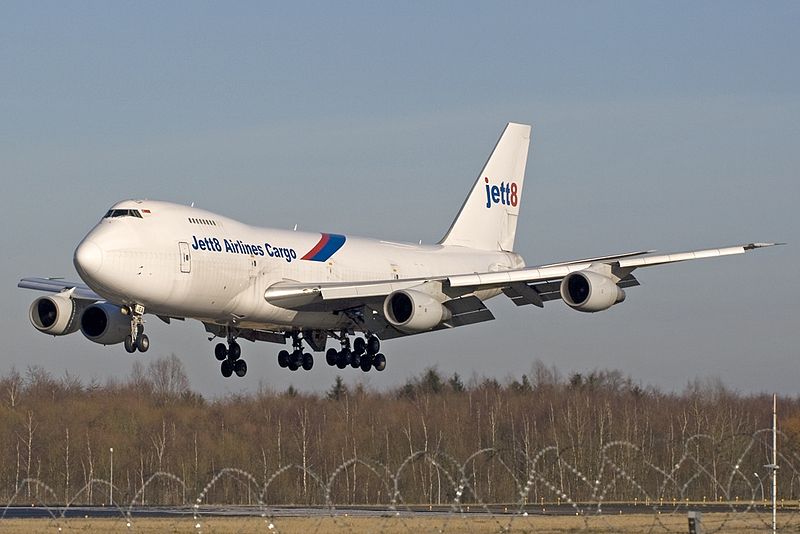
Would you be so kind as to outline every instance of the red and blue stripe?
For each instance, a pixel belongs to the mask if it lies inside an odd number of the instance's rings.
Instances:
[[[322,236],[318,243],[300,259],[306,260],[323,262],[326,261],[344,245],[346,239],[345,235],[322,233]]]

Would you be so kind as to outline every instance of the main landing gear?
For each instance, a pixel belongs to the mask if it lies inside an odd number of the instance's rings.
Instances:
[[[150,344],[148,336],[144,332],[144,323],[143,319],[144,309],[143,305],[135,305],[132,309],[128,309],[128,312],[131,316],[131,333],[123,341],[125,349],[128,353],[133,353],[138,350],[143,353],[149,349]]]
[[[233,334],[229,331],[227,345],[224,343],[218,343],[215,347],[215,356],[217,360],[221,362],[221,374],[226,378],[231,377],[234,373],[239,377],[244,377],[247,372],[247,364],[241,357],[241,347],[236,341]]]
[[[302,339],[298,333],[292,334],[293,346],[293,350],[290,354],[287,350],[281,350],[278,355],[278,363],[280,367],[295,371],[301,368],[307,371],[312,369],[314,364],[313,356],[309,353],[304,353],[302,349]]]
[[[376,336],[371,335],[366,338],[357,338],[354,340],[351,348],[349,338],[344,334],[340,337],[342,348],[338,351],[333,348],[328,349],[326,353],[326,361],[329,366],[335,366],[341,369],[345,369],[348,365],[355,369],[360,367],[363,372],[367,372],[374,368],[378,371],[383,371],[386,367],[386,358],[380,351],[380,341]]]
[[[364,373],[374,369],[382,372],[386,367],[386,357],[380,353],[380,341],[375,335],[370,335],[365,338],[354,338],[351,348],[350,339],[345,331],[338,335],[331,332],[327,335],[338,339],[341,343],[341,351],[333,348],[328,349],[326,353],[326,363],[330,366],[335,366],[342,370],[347,367],[360,368]],[[291,334],[293,347],[292,351],[282,350],[278,353],[278,363],[281,368],[287,368],[292,371],[302,369],[307,371],[313,369],[314,359],[312,355],[303,351],[303,343],[304,339],[300,333],[296,332]],[[316,345],[310,340],[306,340],[314,349]]]

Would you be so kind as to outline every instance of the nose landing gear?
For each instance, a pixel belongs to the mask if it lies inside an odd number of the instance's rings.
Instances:
[[[131,315],[131,333],[125,338],[123,343],[126,351],[132,354],[138,350],[143,353],[149,349],[150,344],[148,336],[144,332],[144,319],[143,321],[144,307],[141,305],[136,305],[126,311]]]

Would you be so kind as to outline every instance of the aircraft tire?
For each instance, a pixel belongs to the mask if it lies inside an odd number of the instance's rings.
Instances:
[[[386,358],[383,354],[379,353],[375,355],[373,364],[375,369],[378,371],[383,371],[386,367]]]
[[[366,351],[366,341],[362,338],[356,338],[353,342],[353,352],[360,355],[364,354]]]
[[[368,354],[375,355],[380,351],[380,340],[376,336],[372,335],[367,338],[366,344],[366,349]]]
[[[344,349],[337,354],[337,360],[336,364],[337,368],[342,369],[346,368],[349,363],[349,354],[350,356],[349,350]]]
[[[367,372],[369,372],[372,366],[371,358],[365,356],[361,358],[360,366],[361,370],[366,373]]]
[[[362,358],[361,355],[355,352],[351,352],[349,360],[352,368],[356,368],[360,367]]]
[[[327,350],[326,355],[326,362],[329,366],[333,367],[337,364],[338,354],[338,353],[335,349],[331,348]]]
[[[303,356],[302,364],[302,368],[307,371],[308,371],[312,369],[314,364],[314,360],[312,355],[306,352]]]
[[[143,353],[147,351],[150,346],[149,338],[146,334],[142,334],[138,337],[136,345],[139,351]]]
[[[278,354],[278,363],[281,368],[285,368],[289,366],[290,360],[290,356],[289,352],[285,350],[281,350]]]
[[[293,370],[299,369],[303,363],[303,355],[302,350],[297,349],[291,353],[290,360],[290,367],[293,366],[294,368]]]
[[[124,342],[124,346],[125,350],[129,353],[134,353],[137,349],[137,348],[133,339],[130,335],[129,335],[125,337]]]
[[[287,368],[291,371],[296,371],[298,370],[300,366],[295,363],[297,362],[291,361],[290,362]]]
[[[240,359],[233,363],[233,367],[235,374],[239,377],[244,377],[247,372],[247,365],[245,361]]]
[[[221,362],[221,374],[226,378],[230,378],[233,373],[234,369],[234,365],[233,361],[227,359]]]
[[[214,350],[215,357],[218,361],[222,361],[226,359],[228,351],[226,345],[222,343],[218,343],[215,347],[215,352]]]
[[[241,348],[239,344],[234,341],[231,341],[228,351],[228,357],[231,361],[235,361],[239,359],[241,355]]]

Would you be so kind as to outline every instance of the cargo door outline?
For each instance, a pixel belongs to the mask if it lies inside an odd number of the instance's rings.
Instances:
[[[180,273],[191,273],[191,258],[189,244],[185,242],[179,242],[180,262]]]

